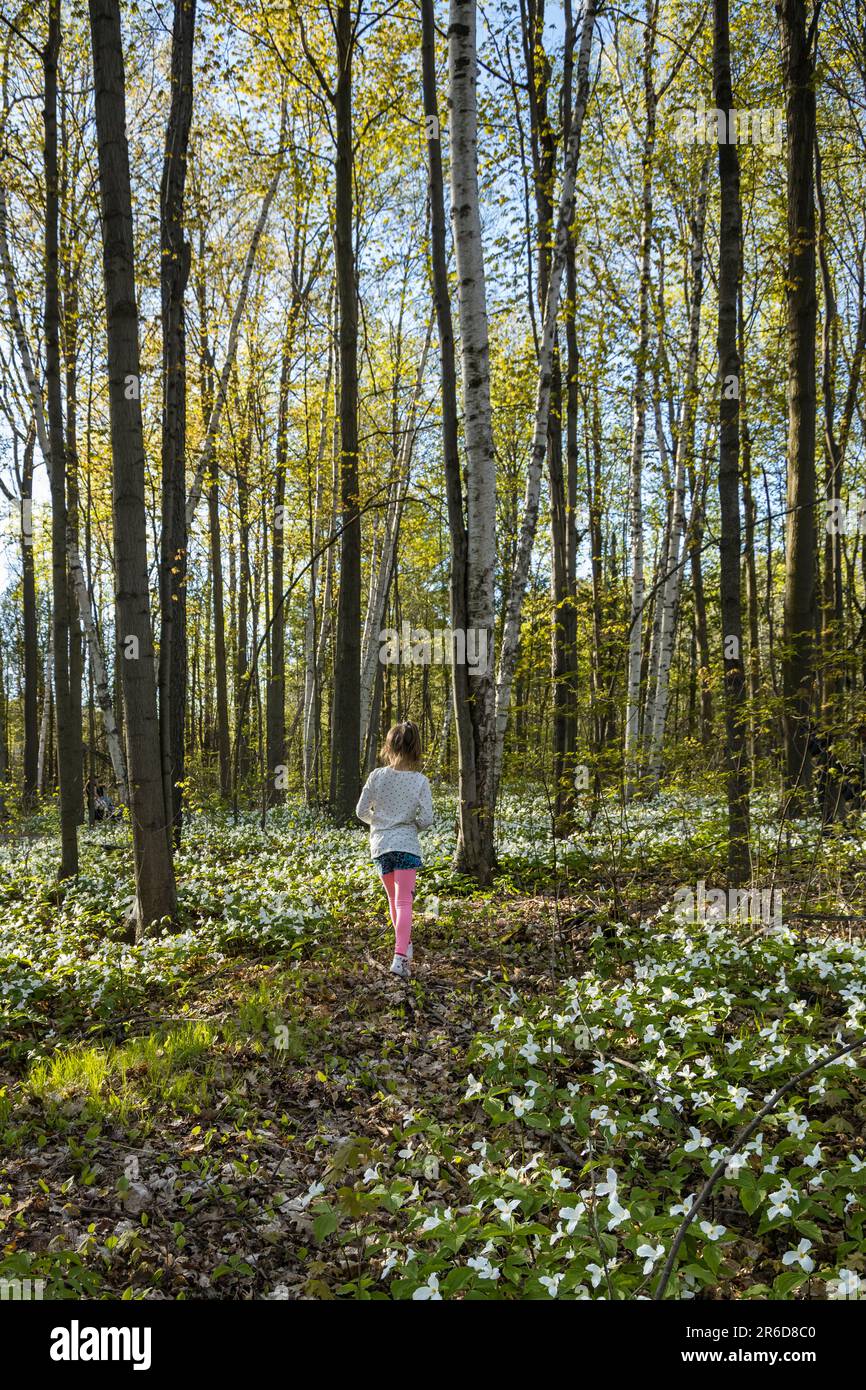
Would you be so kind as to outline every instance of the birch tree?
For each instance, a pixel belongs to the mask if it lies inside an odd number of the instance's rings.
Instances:
[[[439,342],[443,462],[450,545],[449,608],[452,632],[465,631],[468,626],[468,541],[458,435],[458,414],[455,348],[447,265],[445,209],[439,110],[436,77],[434,0],[421,0],[422,26],[422,82],[428,162],[431,276]],[[474,719],[471,711],[468,669],[464,663],[451,662],[451,701],[457,738],[458,798],[458,837],[454,863],[483,866]]]
[[[495,694],[493,664],[496,497],[496,481],[491,408],[487,308],[478,183],[476,0],[450,0],[448,38],[451,212],[457,272],[466,464],[466,515],[467,527],[466,612],[468,629],[473,630],[478,650],[487,654],[486,670],[479,666],[469,673],[469,703],[474,735],[477,796],[478,836],[458,844],[458,862],[482,882],[488,881],[493,865],[493,814],[495,795]]]

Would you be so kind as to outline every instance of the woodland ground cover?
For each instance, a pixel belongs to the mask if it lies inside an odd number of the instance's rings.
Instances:
[[[721,871],[723,805],[688,791],[631,808],[625,822],[607,806],[554,854],[545,799],[530,788],[505,802],[499,828],[500,875],[486,892],[450,875],[453,822],[442,801],[420,889],[417,972],[409,988],[387,976],[384,906],[362,835],[336,831],[301,806],[273,813],[264,832],[252,811],[233,822],[203,812],[190,824],[178,867],[183,930],[130,945],[122,931],[131,885],[119,867],[124,828],[85,835],[82,874],[58,891],[48,836],[6,842],[0,879],[0,1085],[2,1278],[44,1278],[48,1297],[638,1298],[651,1296],[690,1204],[721,1155],[727,1169],[684,1237],[667,1297],[858,1297],[864,1276],[862,1220],[866,1158],[863,1054],[853,1053],[805,1077],[741,1145],[734,1139],[777,1087],[863,1033],[866,953],[855,923],[682,923],[671,914],[671,888]],[[856,916],[863,843],[858,823],[829,837],[802,821],[780,842],[769,802],[753,836],[786,906]]]

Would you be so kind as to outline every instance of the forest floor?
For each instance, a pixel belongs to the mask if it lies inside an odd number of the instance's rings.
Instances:
[[[299,1195],[357,1164],[419,1108],[446,1123],[456,1115],[464,1093],[468,1047],[489,1013],[489,984],[506,978],[531,991],[544,988],[549,952],[549,912],[542,900],[510,900],[506,918],[490,902],[469,908],[458,940],[429,917],[417,924],[414,978],[408,986],[389,974],[390,948],[382,911],[341,921],[334,941],[285,966],[268,961],[231,962],[211,976],[186,982],[176,1014],[166,1017],[167,1000],[157,990],[152,1012],[144,1011],[123,1028],[124,1042],[95,1048],[105,1065],[93,1072],[90,1051],[70,1066],[55,1066],[14,1108],[14,1124],[23,1140],[2,1170],[6,1256],[24,1248],[34,1257],[27,1266],[81,1294],[120,1297],[128,1288],[154,1296],[324,1297],[357,1275],[358,1251],[349,1246],[326,1253],[314,1237],[314,1220]]]
[[[622,856],[613,888],[578,861],[568,882],[527,853],[525,813],[520,814],[495,887],[482,893],[450,877],[445,861],[425,872],[417,903],[415,975],[408,985],[388,974],[391,928],[361,838],[326,830],[302,812],[264,834],[251,819],[234,829],[202,821],[178,864],[187,930],[137,949],[122,943],[124,833],[86,835],[82,879],[59,896],[50,876],[51,842],[22,842],[9,854],[0,899],[0,1278],[44,1279],[46,1298],[646,1297],[700,1184],[766,1094],[863,1033],[866,951],[853,931],[826,924],[817,933],[745,922],[683,927],[668,912],[677,873],[659,857]],[[734,1157],[686,1240],[670,1297],[860,1297],[865,1288],[866,1130],[863,1053],[855,1053],[800,1083]],[[861,881],[836,857],[812,888],[812,904],[851,908]],[[713,870],[710,834],[698,859]],[[667,816],[674,843],[681,807]]]

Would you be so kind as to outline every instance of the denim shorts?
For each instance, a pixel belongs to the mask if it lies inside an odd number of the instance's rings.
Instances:
[[[384,876],[398,870],[418,869],[423,865],[420,857],[411,853],[400,851],[392,851],[376,856],[375,861],[379,874]]]

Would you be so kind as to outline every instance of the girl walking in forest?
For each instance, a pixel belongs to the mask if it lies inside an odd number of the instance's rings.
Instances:
[[[412,945],[412,908],[417,872],[422,864],[418,832],[432,825],[434,817],[430,784],[419,768],[421,760],[421,741],[417,724],[407,721],[393,726],[388,733],[381,751],[383,766],[374,769],[363,788],[356,810],[357,817],[370,826],[370,853],[379,871],[388,897],[391,919],[395,934],[395,949],[390,971],[408,981],[411,975]]]

